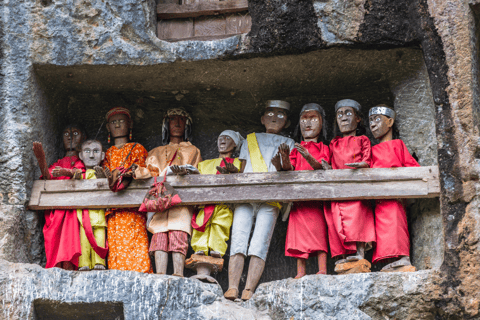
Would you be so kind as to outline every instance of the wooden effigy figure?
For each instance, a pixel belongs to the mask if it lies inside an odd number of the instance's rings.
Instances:
[[[329,241],[332,257],[354,254],[336,262],[335,272],[343,273],[370,272],[370,263],[364,259],[365,251],[371,248],[375,238],[375,230],[373,212],[368,200],[350,200],[346,201],[332,201],[325,206],[325,215],[329,231]],[[331,162],[331,168],[336,169],[367,168],[371,166],[371,144],[369,138],[362,134],[364,130],[361,113],[361,105],[356,101],[349,99],[344,99],[336,103],[335,107],[336,117],[334,133],[336,136],[339,130],[341,136],[337,136],[330,142]]]
[[[211,271],[220,271],[223,266],[223,257],[227,249],[227,244],[230,234],[230,230],[233,220],[233,212],[229,205],[223,204],[217,205],[205,205],[199,212],[192,217],[192,225],[193,229],[192,234],[191,245],[195,253],[187,260],[186,267],[196,268],[197,274],[194,278],[211,282],[216,282],[214,278],[210,277]],[[199,174],[221,174],[238,173],[241,167],[241,161],[237,158],[232,158],[232,155],[235,150],[240,150],[244,139],[239,133],[231,130],[225,130],[219,136],[217,142],[219,158],[202,161],[198,165]]]
[[[143,179],[166,174],[184,175],[199,172],[196,168],[201,159],[200,150],[189,142],[193,121],[190,115],[182,108],[172,108],[167,111],[164,117],[162,129],[162,135],[164,146],[160,146],[150,151],[146,160],[146,168],[139,167],[135,172],[135,179]],[[171,207],[166,212],[149,213],[147,228],[153,235],[150,245],[149,251],[155,255],[156,273],[161,274],[167,274],[168,254],[171,253],[174,267],[174,275],[182,277],[188,248],[188,238],[192,231],[191,222],[193,211],[193,206],[180,206]]]
[[[237,205],[234,212],[229,263],[229,288],[224,295],[226,299],[235,300],[238,296],[238,288],[244,265],[246,255],[251,256],[246,284],[241,297],[244,301],[251,298],[265,267],[265,262],[276,221],[282,207],[279,202],[264,202],[262,203],[249,203]],[[281,144],[285,143],[293,150],[294,140],[278,134],[289,125],[288,114],[291,105],[287,102],[278,100],[267,101],[266,109],[260,120],[266,129],[266,133],[252,133],[247,136],[246,142],[242,146],[239,157],[242,162],[242,172],[248,173],[257,172],[275,172],[276,169],[271,159],[276,155]],[[253,234],[250,241],[250,235],[253,226]]]
[[[77,213],[75,209],[55,209],[55,210],[45,210],[45,224],[43,229],[45,245],[45,250],[47,261],[46,268],[58,267],[68,270],[74,270],[78,268],[79,258],[81,254],[81,250],[79,230],[80,226],[77,217]],[[81,143],[86,139],[85,131],[78,125],[67,125],[62,132],[62,139],[66,155],[48,168],[42,144],[39,142],[33,142],[33,150],[38,161],[42,174],[42,178],[46,180],[63,180],[78,177],[85,172],[85,166],[78,156]]]
[[[405,209],[403,203],[399,200],[394,199],[392,200],[376,200],[375,213],[375,220],[376,242],[373,255],[373,263],[393,259],[397,260],[382,268],[383,272],[394,271],[415,271],[416,269],[411,265],[410,258],[410,244],[407,220]],[[374,137],[381,142],[372,148],[372,168],[416,167],[420,166],[417,162],[411,155],[402,140],[398,139],[393,139],[396,132],[394,124],[396,115],[395,111],[382,104],[370,109],[369,114],[369,119],[370,129]]]
[[[313,255],[318,257],[318,274],[326,274],[327,270],[328,235],[324,212],[324,205],[322,201],[295,202],[289,217],[284,255],[297,258],[297,274],[295,280],[306,275],[306,260]],[[330,152],[328,146],[317,140],[326,138],[325,112],[319,104],[309,103],[304,106],[300,113],[300,120],[296,130],[301,132],[302,140],[300,144],[296,142],[295,147],[290,153],[290,149],[286,144],[282,144],[278,154],[274,157],[273,161],[278,171],[283,170],[287,171],[292,170],[298,171],[305,170],[323,170],[322,161],[330,163]]]

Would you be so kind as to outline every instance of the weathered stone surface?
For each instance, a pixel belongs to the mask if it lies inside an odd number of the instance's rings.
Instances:
[[[55,268],[47,270],[35,265],[15,264],[0,260],[0,298],[3,302],[0,311],[0,316],[5,319],[42,319],[48,316],[52,319],[80,319],[78,310],[82,310],[82,315],[106,319],[123,315],[125,320],[138,319],[288,319],[326,319],[380,319],[386,315],[393,318],[410,319],[427,319],[434,316],[433,300],[435,293],[431,291],[439,277],[436,272],[392,273],[387,275],[378,273],[335,276],[305,276],[299,280],[287,279],[260,285],[252,299],[248,302],[234,303],[223,298],[223,293],[217,285],[206,284],[199,281],[183,278],[143,274],[125,271],[71,272]]]

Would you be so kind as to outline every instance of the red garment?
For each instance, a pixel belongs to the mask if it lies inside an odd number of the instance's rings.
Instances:
[[[393,199],[391,200],[377,200],[375,210],[375,228],[377,240],[374,250],[373,261],[375,263],[388,258],[410,255],[410,247],[408,227],[406,213],[402,202],[398,200]],[[402,140],[397,139],[380,143],[372,148],[372,158],[373,162],[372,167],[377,168],[406,167],[419,167],[417,161],[411,156]]]
[[[51,268],[56,266],[60,262],[69,261],[78,267],[79,258],[81,254],[80,233],[80,225],[77,216],[77,211],[73,209],[66,210],[60,209],[54,210],[45,210],[45,224],[43,230],[44,236],[46,257],[47,259],[46,268]],[[49,167],[50,175],[56,166],[69,169],[77,168],[85,172],[85,167],[82,161],[76,156],[64,157]],[[52,177],[52,180],[59,180],[70,179],[70,177]]]
[[[332,201],[329,206],[325,205],[325,216],[329,231],[329,240],[331,253],[332,257],[344,254],[350,254],[356,252],[356,242],[364,242],[369,243],[375,241],[375,230],[373,213],[369,201],[361,200],[354,200],[350,201]],[[348,136],[346,137],[335,137],[330,144],[331,158],[332,169],[352,169],[344,163],[365,162],[371,165],[371,145],[367,136]]]
[[[309,201],[307,202],[298,202],[294,203],[293,208],[290,214],[286,238],[285,255],[297,258],[307,259],[311,256],[316,255],[321,251],[328,252],[327,233],[327,227],[324,215],[323,206],[323,202],[319,201]],[[328,162],[330,161],[330,155],[329,148],[322,143],[308,142],[301,141],[301,145],[305,147],[315,159],[319,160],[324,159]],[[290,155],[290,160],[296,171],[307,170],[314,170],[297,149],[293,149]]]

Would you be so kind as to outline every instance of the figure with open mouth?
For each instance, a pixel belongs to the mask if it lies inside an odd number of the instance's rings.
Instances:
[[[221,265],[223,268],[223,258],[227,249],[227,244],[230,234],[230,230],[233,220],[233,213],[231,207],[226,204],[219,204],[217,205],[206,205],[201,208],[199,212],[192,217],[192,225],[193,229],[192,234],[191,245],[195,253],[192,257],[187,260],[187,266],[197,270],[197,275],[193,277],[203,281],[216,282],[216,280],[210,276],[211,271],[216,271]],[[230,130],[225,130],[219,136],[217,142],[219,158],[201,161],[198,165],[199,174],[225,174],[238,173],[241,167],[241,161],[237,158],[232,158],[233,151],[239,151],[242,145],[244,138],[237,132]],[[208,256],[212,258],[204,258]]]

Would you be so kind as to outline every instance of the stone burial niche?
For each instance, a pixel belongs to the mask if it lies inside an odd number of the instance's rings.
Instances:
[[[291,120],[292,124],[284,133],[290,136],[299,119],[299,111],[305,103],[316,102],[325,108],[328,125],[328,141],[333,138],[334,105],[338,100],[348,98],[357,100],[362,105],[364,118],[368,119],[368,109],[382,102],[395,108],[397,115],[397,123],[400,135],[411,153],[416,155],[421,166],[437,166],[437,145],[435,133],[435,111],[429,80],[421,50],[414,47],[400,49],[368,50],[334,48],[300,54],[229,60],[207,60],[191,62],[178,62],[144,66],[70,66],[36,65],[35,71],[45,96],[44,106],[49,112],[42,121],[43,127],[39,137],[44,143],[49,164],[63,155],[59,135],[64,125],[69,122],[81,123],[92,139],[97,133],[104,146],[108,147],[104,116],[109,109],[115,106],[124,106],[130,109],[134,120],[133,138],[148,150],[161,145],[161,126],[164,113],[168,108],[182,106],[193,115],[193,142],[201,151],[203,159],[217,158],[216,138],[224,129],[231,129],[246,134],[263,130],[260,120],[266,100],[281,99],[290,102],[292,107]],[[442,221],[438,195],[429,199],[411,199],[406,202],[411,244],[411,256],[413,264],[418,270],[438,269],[443,261],[444,246]],[[279,216],[275,229],[261,283],[292,277],[296,274],[296,260],[284,256],[287,225]],[[227,249],[224,271],[215,275],[223,290],[227,290],[229,253]],[[316,273],[316,262],[312,259],[307,264],[307,273]],[[246,263],[240,286],[241,291],[245,283],[248,263]],[[37,251],[36,261],[41,265],[45,263],[42,253]],[[32,163],[36,180],[40,174],[35,162]],[[328,273],[333,274],[334,262],[329,260]],[[378,271],[383,265],[373,265],[372,271]],[[38,238],[37,250],[42,247],[42,239]],[[192,276],[192,271],[186,269],[185,276]],[[169,266],[168,274],[172,274],[172,266]],[[369,134],[374,145],[376,140]]]

